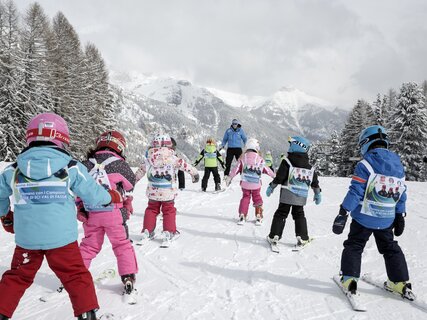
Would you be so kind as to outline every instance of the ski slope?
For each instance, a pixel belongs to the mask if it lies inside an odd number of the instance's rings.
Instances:
[[[306,206],[309,234],[315,238],[312,244],[300,252],[290,252],[295,240],[293,219],[288,218],[279,254],[271,252],[265,238],[269,231],[272,216],[278,204],[279,189],[270,198],[264,197],[265,218],[263,226],[257,227],[252,221],[243,226],[237,226],[237,210],[241,192],[237,177],[226,192],[216,194],[199,192],[200,184],[193,184],[187,179],[187,190],[180,192],[175,204],[178,210],[177,224],[182,236],[167,249],[159,248],[160,240],[155,240],[141,247],[135,247],[140,270],[137,279],[139,302],[133,306],[122,303],[120,294],[122,285],[118,276],[107,283],[99,286],[97,291],[101,308],[98,314],[113,313],[116,319],[174,319],[231,319],[236,320],[259,319],[406,319],[427,319],[427,314],[397,297],[391,297],[381,290],[360,281],[360,292],[368,310],[364,313],[358,313],[351,310],[347,301],[332,279],[333,274],[339,271],[342,244],[348,232],[348,223],[345,232],[339,236],[333,234],[331,230],[332,222],[349,184],[349,178],[320,178],[323,195],[323,203],[316,207],[312,201]],[[427,280],[424,276],[427,269],[427,183],[409,183],[408,216],[406,230],[399,240],[407,259],[414,290],[419,299],[427,300]],[[73,319],[71,306],[66,294],[59,294],[47,302],[40,302],[39,297],[57,288],[59,282],[44,262],[31,288],[24,295],[13,319]],[[386,280],[383,258],[378,253],[373,238],[367,244],[363,257],[362,272],[371,272]],[[129,223],[131,236],[137,235],[141,229],[147,200],[145,194],[146,180],[136,186],[134,206],[135,212]],[[91,270],[94,277],[107,268],[116,268],[115,259],[109,241],[105,240],[103,251],[92,263]],[[8,269],[14,247],[14,236],[0,231],[0,273]],[[263,195],[270,177],[264,177]],[[254,219],[254,209],[250,208],[250,221]],[[161,221],[159,220],[157,231],[161,232]],[[213,181],[209,180],[209,188],[213,189]],[[83,231],[80,225],[80,238]]]

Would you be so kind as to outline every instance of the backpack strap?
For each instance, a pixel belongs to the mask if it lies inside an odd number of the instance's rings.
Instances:
[[[368,171],[369,171],[370,175],[374,175],[375,173],[370,163],[365,159],[364,159],[361,161],[359,162],[361,163],[365,166]]]

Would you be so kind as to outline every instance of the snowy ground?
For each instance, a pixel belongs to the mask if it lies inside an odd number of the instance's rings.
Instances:
[[[176,202],[178,210],[177,223],[182,235],[169,249],[161,249],[157,240],[136,249],[140,271],[138,275],[139,303],[133,306],[123,304],[120,297],[121,283],[118,277],[97,289],[101,309],[98,314],[113,313],[117,319],[270,319],[427,319],[427,314],[398,298],[390,297],[383,292],[364,283],[360,283],[360,291],[369,311],[365,313],[357,313],[351,310],[347,301],[331,279],[332,275],[339,271],[340,253],[349,228],[340,236],[333,235],[331,226],[350,179],[338,178],[322,178],[323,203],[316,207],[311,200],[306,209],[310,236],[315,238],[314,242],[301,253],[290,252],[295,241],[293,220],[289,216],[281,246],[281,254],[276,254],[270,251],[265,239],[268,233],[272,216],[278,204],[278,189],[271,198],[265,198],[265,224],[259,228],[250,222],[243,226],[236,225],[237,209],[241,194],[237,178],[227,192],[216,194],[205,194],[197,191],[200,187],[187,180],[188,189],[180,193]],[[427,183],[409,183],[408,217],[406,231],[399,240],[407,257],[413,288],[420,298],[427,301],[427,280],[423,278],[427,265]],[[73,319],[71,307],[67,296],[63,295],[45,303],[38,301],[39,297],[56,288],[59,283],[45,263],[39,272],[32,287],[25,294],[13,319]],[[386,279],[383,259],[378,253],[372,238],[368,243],[363,256],[362,272],[371,272]],[[135,212],[129,224],[132,236],[138,234],[141,228],[146,204],[145,181],[137,186],[135,193]],[[0,273],[8,268],[14,247],[13,236],[0,231]],[[107,239],[103,250],[92,264],[91,270],[94,275],[107,268],[115,268],[115,258]],[[265,176],[263,191],[270,179]],[[253,219],[253,207],[249,215]],[[161,220],[157,230],[161,231]],[[214,186],[211,179],[209,187]]]

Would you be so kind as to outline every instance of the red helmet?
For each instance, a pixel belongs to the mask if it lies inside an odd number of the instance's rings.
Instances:
[[[122,134],[120,132],[116,131],[109,131],[105,132],[99,136],[96,142],[97,146],[97,150],[102,148],[107,147],[115,151],[119,154],[124,154],[124,152],[126,148],[126,141]]]

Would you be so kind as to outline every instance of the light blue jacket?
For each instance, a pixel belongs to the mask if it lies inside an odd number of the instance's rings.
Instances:
[[[54,175],[63,168],[68,172],[68,189],[65,198],[60,202],[34,203],[30,201],[26,203],[15,203],[21,197],[15,185],[16,173],[16,165],[9,165],[0,175],[0,216],[6,215],[10,207],[9,196],[13,195],[14,203],[14,221],[15,241],[18,246],[31,250],[47,250],[61,247],[76,241],[78,236],[76,214],[75,195],[79,196],[84,202],[94,205],[104,205],[111,202],[111,195],[89,175],[85,166],[79,162],[75,161],[67,154],[54,147],[43,146],[41,147],[33,147],[26,150],[17,157],[17,166],[24,176],[35,182],[55,180]]]
[[[394,217],[388,218],[381,218],[375,217],[361,213],[361,201],[363,201],[370,173],[363,163],[359,162],[356,167],[348,192],[342,204],[343,208],[352,213],[351,214],[352,218],[356,220],[360,224],[371,229],[384,229],[390,227],[394,220]],[[398,178],[404,178],[405,174],[403,166],[398,155],[386,149],[381,148],[377,148],[367,152],[364,157],[364,158],[371,166],[375,173]],[[406,190],[401,196],[399,201],[396,203],[395,212],[397,214],[402,214],[406,212],[405,204],[407,197]]]
[[[241,127],[239,127],[235,130],[232,128],[228,128],[225,133],[223,139],[222,143],[222,147],[225,147],[228,142],[228,148],[243,148],[246,143],[247,139],[246,135],[244,131]]]

